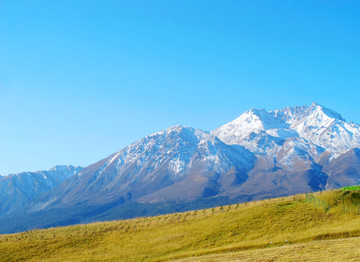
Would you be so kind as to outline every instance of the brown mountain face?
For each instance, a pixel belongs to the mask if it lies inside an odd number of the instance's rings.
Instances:
[[[329,177],[327,181],[327,188],[337,188],[347,186],[356,185],[360,184],[360,149],[350,149],[345,153],[332,160],[329,163],[329,154],[325,154],[319,162],[319,163],[323,165],[323,170]]]
[[[245,196],[249,199],[261,199],[289,195],[289,191],[293,194],[316,191],[324,189],[327,181],[327,175],[322,170],[321,166],[315,163],[299,158],[295,162],[291,167],[277,163],[272,157],[264,156],[258,156],[255,162],[252,170],[248,172],[248,179],[240,185],[226,191],[226,195],[230,197],[237,197],[241,195]]]
[[[112,155],[84,169],[78,174],[40,198],[34,206],[33,210],[65,209],[70,207],[92,205],[98,206],[116,202],[123,203],[134,201],[141,203],[155,203],[172,201],[181,202],[227,195],[227,190],[234,190],[247,180],[247,173],[252,167],[254,159],[253,154],[241,146],[233,145],[227,145],[218,139],[199,130],[183,127],[175,127],[158,134],[147,137]]]

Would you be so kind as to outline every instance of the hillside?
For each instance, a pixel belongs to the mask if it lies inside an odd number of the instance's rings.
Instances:
[[[50,183],[50,179],[43,171],[31,173],[27,172],[2,178],[3,183],[0,188],[0,233],[13,233],[26,230],[130,218],[159,215],[231,204],[333,189],[360,184],[360,125],[348,122],[338,113],[314,102],[311,106],[288,107],[273,111],[267,111],[263,109],[252,109],[242,114],[238,118],[211,131],[204,131],[196,128],[177,125],[149,135],[133,143],[101,160],[86,167],[75,170],[61,180]]]
[[[253,261],[268,261],[281,259],[288,260],[325,260],[350,261],[360,256],[357,247],[360,242],[360,221],[359,208],[360,192],[338,190],[314,194],[310,196],[300,195],[283,198],[272,199],[174,214],[92,224],[36,230],[15,234],[0,236],[0,261],[113,261],[167,261],[174,260],[193,261],[196,256],[196,261],[234,261],[239,259]]]

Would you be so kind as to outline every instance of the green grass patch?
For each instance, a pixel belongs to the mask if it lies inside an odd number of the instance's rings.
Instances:
[[[358,186],[355,186],[343,187],[342,190],[349,191],[355,191],[360,189],[360,188],[359,184]]]

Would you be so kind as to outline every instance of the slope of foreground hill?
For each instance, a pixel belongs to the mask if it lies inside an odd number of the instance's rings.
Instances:
[[[360,191],[346,191],[339,190],[313,194],[311,197],[303,195],[245,203],[167,215],[101,223],[29,231],[22,233],[0,236],[0,261],[166,261],[237,261],[270,261],[279,260],[292,261],[296,260],[305,261],[349,261],[357,259],[360,253],[357,247],[360,242]]]

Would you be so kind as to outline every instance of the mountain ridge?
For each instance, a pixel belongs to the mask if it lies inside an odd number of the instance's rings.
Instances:
[[[240,146],[228,146],[218,139],[203,131],[189,127],[174,126],[146,137],[84,169],[65,183],[62,189],[57,188],[51,193],[55,198],[72,204],[84,197],[83,201],[89,201],[96,193],[97,198],[106,198],[109,191],[112,195],[115,191],[124,203],[126,199],[143,198],[145,193],[149,194],[174,185],[188,179],[199,185],[199,189],[192,192],[187,192],[186,199],[192,199],[206,192],[214,191],[216,186],[208,185],[209,181],[199,173],[212,174],[214,180],[219,174],[227,172],[232,168],[224,164],[225,160],[231,163],[233,167],[238,166],[242,169],[251,169],[250,159],[252,154]],[[73,200],[81,191],[81,196],[75,201]],[[149,203],[156,201],[155,199],[148,199]],[[172,196],[168,194],[166,198],[170,200]],[[172,190],[181,191],[181,187]],[[73,189],[68,192],[66,188]],[[236,164],[231,162],[236,160]]]
[[[240,144],[252,151],[256,153],[270,153],[260,146],[253,146],[250,144],[256,136],[262,136],[262,139],[266,139],[277,144],[275,140],[285,140],[290,137],[297,137],[304,138],[310,144],[332,152],[341,151],[360,146],[360,126],[353,123],[347,123],[341,115],[328,108],[315,103],[309,106],[286,107],[280,110],[266,111],[263,109],[252,109],[244,113],[234,120],[226,124],[215,129],[211,133],[218,137],[227,144]]]
[[[28,204],[38,196],[50,190],[63,182],[81,170],[81,167],[67,166],[63,166],[57,165],[49,170],[45,170],[33,172],[23,172],[16,174],[10,174],[6,176],[0,177],[0,215],[11,213],[16,211],[24,207],[24,205]]]
[[[41,216],[50,218],[36,226],[50,226],[118,218],[126,218],[139,215],[153,214],[184,210],[207,207],[214,205],[233,203],[328,189],[360,183],[360,174],[355,167],[360,166],[360,126],[353,123],[347,123],[341,115],[314,102],[311,106],[286,107],[280,110],[250,109],[232,121],[209,132],[191,127],[177,125],[147,136],[95,163],[76,172],[63,181],[43,192],[24,204],[22,216],[33,219]]]

